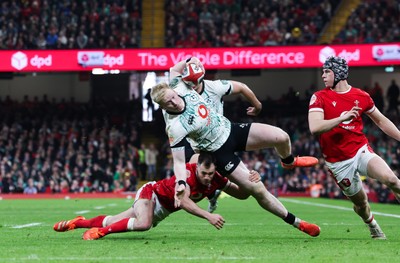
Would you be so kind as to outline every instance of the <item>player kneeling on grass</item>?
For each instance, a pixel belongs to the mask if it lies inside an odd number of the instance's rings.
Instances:
[[[238,186],[216,172],[215,161],[211,154],[203,152],[199,156],[197,163],[187,163],[186,166],[188,177],[186,182],[190,188],[190,194],[184,197],[179,208],[175,208],[174,203],[175,186],[180,182],[175,182],[175,176],[156,182],[150,182],[142,186],[138,191],[133,205],[127,210],[115,216],[109,216],[101,215],[91,219],[86,219],[80,215],[74,219],[59,222],[54,225],[54,230],[60,232],[68,231],[77,228],[91,228],[83,234],[83,239],[88,240],[98,239],[108,234],[131,231],[146,231],[155,226],[170,214],[181,209],[199,217],[206,219],[217,229],[221,229],[225,222],[224,218],[218,214],[212,214],[202,209],[195,203],[211,195],[218,189],[220,189],[232,196],[239,199],[247,199],[250,195],[241,190]],[[260,181],[260,175],[255,171],[251,171],[249,177],[250,181],[256,183]]]

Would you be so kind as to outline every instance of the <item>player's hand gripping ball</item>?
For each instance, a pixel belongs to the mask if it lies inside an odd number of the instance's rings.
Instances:
[[[203,78],[204,78],[205,72],[203,65],[200,64],[202,63],[187,62],[182,74],[182,79],[186,84],[192,88],[193,88],[202,82]]]

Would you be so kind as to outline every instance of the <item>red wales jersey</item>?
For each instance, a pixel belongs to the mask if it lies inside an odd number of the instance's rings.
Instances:
[[[337,92],[327,88],[314,93],[310,101],[309,108],[309,112],[320,112],[324,113],[324,119],[327,120],[340,117],[355,106],[361,107],[360,116],[354,119],[340,123],[340,124],[331,130],[320,135],[319,142],[325,159],[329,162],[336,162],[346,160],[354,157],[359,148],[368,143],[367,139],[363,132],[362,113],[371,113],[376,109],[373,101],[369,94],[357,88],[351,87],[347,92]]]
[[[218,189],[222,189],[228,184],[228,179],[222,176],[216,172],[210,185],[207,186],[203,185],[197,180],[196,173],[197,164],[186,164],[187,176],[187,183],[190,187],[190,199],[196,203],[208,196],[212,194]],[[174,207],[175,181],[176,177],[172,175],[172,177],[168,179],[164,179],[157,182],[153,186],[153,190],[156,194],[160,202],[164,208],[171,212],[174,212],[181,209]]]

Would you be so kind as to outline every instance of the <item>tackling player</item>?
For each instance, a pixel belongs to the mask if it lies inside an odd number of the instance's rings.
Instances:
[[[91,219],[85,219],[82,215],[70,220],[64,220],[59,222],[54,225],[53,229],[58,232],[63,232],[79,228],[91,228],[83,234],[83,240],[92,240],[101,238],[108,234],[132,231],[146,231],[155,226],[172,213],[182,209],[192,214],[205,219],[217,229],[221,229],[225,222],[224,218],[220,215],[207,212],[195,204],[204,198],[214,193],[215,189],[220,189],[230,195],[238,199],[246,199],[250,196],[242,191],[238,186],[216,172],[215,162],[212,155],[204,152],[200,154],[197,163],[186,163],[186,170],[188,175],[187,182],[190,190],[182,200],[180,208],[174,207],[174,199],[176,180],[175,176],[155,182],[150,182],[142,186],[138,191],[133,205],[127,210],[115,216],[109,216],[101,215]],[[249,175],[249,183],[256,183],[260,181],[260,175],[255,171],[251,171]]]

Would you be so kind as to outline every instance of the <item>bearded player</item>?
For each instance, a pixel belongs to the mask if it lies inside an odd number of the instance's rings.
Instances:
[[[222,190],[228,194],[238,199],[247,199],[250,195],[242,192],[238,186],[216,172],[215,162],[211,154],[203,152],[199,156],[197,163],[186,164],[187,174],[188,174],[187,183],[190,188],[190,193],[182,199],[180,209],[174,206],[175,183],[176,176],[156,182],[150,182],[141,187],[138,191],[133,205],[127,210],[115,216],[109,216],[101,215],[91,219],[85,219],[82,215],[70,220],[64,220],[59,222],[54,225],[53,229],[58,232],[63,232],[79,228],[91,228],[83,234],[83,240],[92,240],[101,238],[108,234],[132,231],[146,231],[155,226],[170,214],[182,209],[192,214],[205,219],[217,229],[221,229],[225,222],[224,218],[220,215],[207,212],[195,204],[206,197],[212,194],[218,189]],[[250,181],[256,183],[260,181],[260,175],[255,171],[251,171],[249,177]]]

